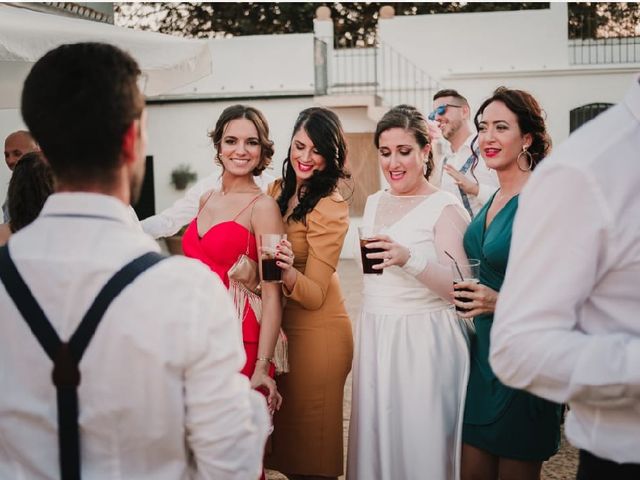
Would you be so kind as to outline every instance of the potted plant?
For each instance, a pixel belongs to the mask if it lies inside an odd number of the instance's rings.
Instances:
[[[178,190],[184,190],[188,184],[196,180],[197,178],[197,173],[193,171],[189,165],[185,164],[181,164],[171,171],[171,184]]]

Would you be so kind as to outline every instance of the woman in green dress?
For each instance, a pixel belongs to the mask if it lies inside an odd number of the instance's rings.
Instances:
[[[487,480],[506,479],[528,480],[539,479],[542,462],[557,452],[560,436],[561,406],[524,392],[506,387],[495,376],[489,363],[490,335],[495,306],[506,271],[513,223],[518,205],[518,196],[536,165],[548,154],[551,145],[540,107],[535,99],[527,92],[500,87],[480,107],[475,117],[480,152],[488,167],[497,172],[500,188],[475,217],[465,233],[464,245],[468,258],[480,259],[479,283],[465,282],[457,284],[454,293],[456,306],[466,310],[461,317],[474,319],[476,333],[471,343],[471,366],[465,406],[461,474],[462,480],[477,479]]]

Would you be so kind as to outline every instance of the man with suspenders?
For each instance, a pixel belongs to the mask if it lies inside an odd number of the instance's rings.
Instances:
[[[472,218],[490,198],[498,187],[497,175],[487,168],[476,147],[477,165],[472,169],[475,160],[471,145],[475,135],[470,126],[470,108],[467,100],[454,89],[439,90],[433,97],[433,111],[427,116],[431,122],[436,122],[440,132],[432,128],[432,132],[442,136],[434,142],[434,158],[436,167],[430,181],[440,188],[453,194],[459,199]]]
[[[162,258],[156,243],[129,223],[128,205],[138,198],[143,177],[146,140],[144,98],[136,83],[141,72],[132,57],[114,46],[96,43],[63,45],[47,53],[33,67],[23,86],[22,117],[54,170],[57,192],[48,199],[39,218],[12,236],[0,254],[0,479],[188,479],[258,479],[269,422],[265,401],[239,372],[244,362],[240,326],[231,301],[220,279],[201,263],[182,257]]]

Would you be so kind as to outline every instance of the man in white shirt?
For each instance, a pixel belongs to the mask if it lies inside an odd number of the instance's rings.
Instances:
[[[578,479],[639,479],[640,475],[640,170],[640,76],[622,102],[579,129],[537,168],[520,196],[506,278],[500,293],[492,331],[490,359],[492,367],[502,382],[559,403],[566,402],[571,406],[566,422],[566,434],[571,443],[581,449]]]
[[[39,147],[29,132],[24,130],[19,130],[14,132],[13,132],[6,137],[4,145],[4,157],[8,168],[12,172],[20,159],[27,153],[38,151]],[[11,220],[9,218],[6,202],[2,204],[3,218],[3,222],[7,223]]]
[[[143,230],[155,239],[166,237],[176,234],[182,227],[190,222],[198,214],[199,203],[200,199],[204,193],[213,189],[221,190],[221,173],[214,172],[199,181],[188,190],[183,197],[179,199],[171,206],[164,210],[160,213],[147,218],[140,222]],[[276,179],[264,171],[260,176],[255,177],[256,184],[264,191]]]
[[[468,101],[454,89],[447,89],[438,91],[433,98],[433,110],[428,116],[429,120],[436,122],[441,132],[443,140],[434,139],[434,156],[435,170],[430,179],[431,183],[453,194],[460,199],[471,217],[475,216],[497,189],[498,181],[495,172],[489,170],[480,154],[476,150],[477,164],[473,166],[475,159],[472,150],[471,145],[475,135],[470,126],[470,109]]]
[[[0,249],[1,260],[13,259],[16,270],[34,297],[27,307],[40,306],[50,330],[44,337],[59,336],[63,343],[51,356],[41,331],[31,330],[36,315],[27,315],[14,291],[20,282],[6,282],[7,269],[0,269],[0,392],[0,479],[58,479],[75,455],[77,474],[62,474],[62,478],[113,479],[258,479],[269,422],[265,400],[239,372],[245,360],[241,339],[241,327],[227,292],[219,278],[199,262],[178,256],[164,259],[139,275],[109,304],[83,356],[73,348],[79,325],[85,326],[97,294],[122,266],[143,254],[159,251],[154,241],[131,225],[128,204],[139,195],[143,177],[146,142],[144,99],[137,86],[139,67],[128,54],[108,44],[89,43],[60,46],[36,62],[25,82],[22,100],[22,117],[39,142],[56,176],[56,193],[49,197],[38,219],[11,237],[7,250]],[[59,429],[60,415],[73,418],[80,449],[63,442],[73,429]],[[75,395],[79,416],[72,410]]]

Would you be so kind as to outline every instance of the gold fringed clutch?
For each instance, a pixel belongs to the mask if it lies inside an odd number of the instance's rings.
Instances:
[[[228,271],[228,276],[230,280],[234,280],[239,283],[248,290],[256,295],[260,295],[260,281],[257,262],[252,259],[246,254],[241,254],[236,261]]]

